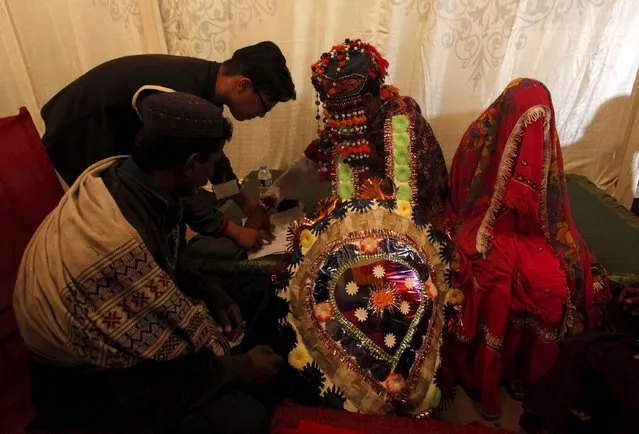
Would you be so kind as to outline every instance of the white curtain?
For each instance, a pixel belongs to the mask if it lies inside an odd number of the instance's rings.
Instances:
[[[181,0],[0,0],[2,50],[0,60],[9,59],[11,78],[1,77],[0,102],[0,116],[15,112],[18,105],[28,105],[34,115],[44,102],[74,77],[106,59],[132,53],[159,52],[196,56],[221,61],[229,57],[235,49],[263,40],[274,40],[286,55],[298,92],[298,101],[279,105],[268,117],[239,124],[229,154],[240,177],[265,162],[271,167],[286,167],[316,135],[315,110],[309,65],[333,44],[348,37],[365,39],[377,45],[391,63],[391,81],[422,105],[449,162],[466,127],[512,78],[526,76],[542,80],[552,92],[568,171],[582,173],[629,205],[639,178],[639,86],[635,86],[639,62],[639,2],[630,0]]]
[[[27,106],[41,133],[45,130],[39,114],[40,108],[56,93],[73,80],[96,65],[113,58],[127,55],[154,52],[167,53],[157,0],[0,0],[0,117],[16,114],[20,106]]]

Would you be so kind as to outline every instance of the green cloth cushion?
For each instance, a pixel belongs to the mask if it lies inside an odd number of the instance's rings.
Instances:
[[[578,229],[592,251],[607,271],[610,280],[624,287],[639,287],[639,218],[620,205],[614,198],[598,188],[585,177],[577,175],[567,175],[567,185],[572,215]]]

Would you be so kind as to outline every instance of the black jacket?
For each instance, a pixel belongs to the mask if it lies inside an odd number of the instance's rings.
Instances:
[[[112,156],[130,154],[134,140],[142,124],[131,104],[135,92],[144,85],[156,85],[195,95],[210,101],[214,100],[215,85],[220,64],[202,59],[181,56],[163,55],[135,55],[115,59],[97,66],[68,85],[52,98],[40,111],[47,130],[42,139],[53,165],[67,183],[72,184],[83,171],[96,162]],[[228,159],[224,157],[219,162],[212,183],[216,184],[236,178]]]

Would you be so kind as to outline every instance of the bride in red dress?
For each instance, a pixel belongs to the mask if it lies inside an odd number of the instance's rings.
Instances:
[[[482,411],[487,418],[499,417],[501,409],[500,389],[502,382],[522,381],[531,385],[547,371],[556,359],[559,341],[568,333],[576,334],[599,324],[601,304],[609,298],[609,289],[603,271],[592,256],[571,218],[559,141],[555,125],[555,116],[549,92],[543,84],[531,79],[520,79],[512,82],[489,108],[468,128],[455,155],[451,170],[451,194],[447,211],[453,226],[453,235],[457,248],[457,282],[465,297],[457,336],[463,343],[450,349],[461,381],[465,388],[480,395]]]

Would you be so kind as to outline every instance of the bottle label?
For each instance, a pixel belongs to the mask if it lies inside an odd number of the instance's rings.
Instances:
[[[268,178],[270,179],[258,179],[258,182],[259,188],[268,188],[270,187],[272,183],[272,179]]]

